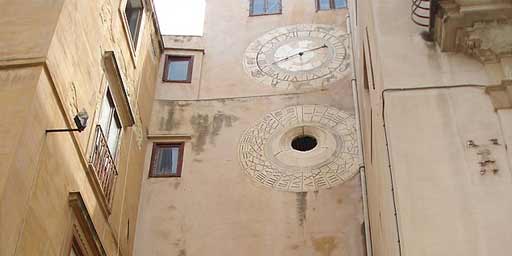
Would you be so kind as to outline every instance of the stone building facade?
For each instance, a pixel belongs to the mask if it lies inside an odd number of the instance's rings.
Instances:
[[[251,15],[251,1],[207,1],[204,34],[200,37],[180,36],[163,36],[164,50],[161,59],[151,123],[148,132],[150,142],[146,148],[145,176],[142,182],[141,201],[134,255],[365,255],[364,215],[359,172],[360,163],[356,115],[352,82],[353,61],[347,8],[317,10],[314,0],[264,1],[281,3],[279,10],[268,15]],[[151,177],[160,145],[173,144],[182,145],[183,157],[180,177]],[[193,64],[189,82],[165,81],[172,63],[177,56],[193,56]],[[313,137],[317,145],[311,150],[293,149],[292,141],[303,136]]]
[[[512,34],[510,23],[512,16],[512,1],[477,0],[417,1],[407,1],[384,1],[362,0],[357,2],[357,16],[353,19],[357,29],[355,40],[358,51],[357,76],[364,150],[365,175],[367,182],[370,233],[374,255],[509,255],[512,239],[508,218],[512,210],[510,201],[512,154],[509,149],[512,138],[511,86]]]
[[[0,1],[0,102],[2,122],[0,128],[0,255],[171,255],[182,256],[223,255],[329,256],[342,255],[416,256],[447,255],[509,255],[512,235],[509,227],[512,155],[508,147],[512,138],[512,6],[511,0],[415,0],[411,1],[339,0],[225,0],[207,1],[203,36],[161,36],[152,0],[38,1]]]
[[[1,1],[0,36],[0,100],[2,121],[0,128],[0,255],[132,255],[143,170],[145,146],[147,142],[144,132],[148,128],[154,95],[155,79],[161,53],[160,38],[154,19],[151,1],[118,0],[92,1],[69,1],[59,0],[37,1],[22,0],[18,1]],[[88,115],[87,127],[81,132],[46,132],[52,129],[77,128],[73,117],[85,111]]]

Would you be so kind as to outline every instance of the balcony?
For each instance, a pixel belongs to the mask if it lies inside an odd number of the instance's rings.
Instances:
[[[116,167],[114,159],[111,154],[105,137],[100,126],[97,124],[95,131],[95,138],[89,162],[89,169],[93,177],[90,177],[100,200],[101,204],[100,204],[107,214],[110,214],[111,210],[114,189],[118,173]]]

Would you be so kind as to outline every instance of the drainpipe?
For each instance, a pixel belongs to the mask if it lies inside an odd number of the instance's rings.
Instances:
[[[354,49],[355,44],[352,32],[352,25],[350,15],[346,16],[347,31],[350,36],[350,41],[352,54],[351,69],[351,77],[352,75],[351,83],[353,95],[353,99],[355,107],[356,128],[358,141],[358,153],[360,161],[359,172],[360,174],[363,208],[364,228],[365,232],[366,256],[372,256],[373,252],[371,240],[371,234],[369,214],[367,196],[367,185],[365,172],[364,159],[361,127],[362,127],[360,116],[359,99],[357,87],[356,71],[355,66],[355,59],[356,53]]]
[[[481,85],[453,85],[451,86],[430,86],[410,88],[390,88],[382,90],[381,94],[382,104],[382,118],[385,140],[386,151],[391,187],[393,205],[394,211],[395,221],[397,233],[397,242],[398,244],[399,256],[403,255],[402,254],[402,246],[400,232],[399,218],[398,213],[396,201],[396,186],[392,168],[390,153],[389,148],[389,143],[387,133],[387,128],[385,116],[385,93],[389,92],[404,91],[417,91],[421,90],[442,89],[467,88],[478,88],[482,89],[487,86]]]

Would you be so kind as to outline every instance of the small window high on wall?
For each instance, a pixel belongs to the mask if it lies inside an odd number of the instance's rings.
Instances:
[[[250,16],[268,15],[273,14],[280,14],[282,9],[282,7],[281,0],[251,0],[250,3]]]
[[[317,4],[317,10],[327,10],[336,9],[347,8],[347,1],[345,0],[315,0],[317,1],[316,6]]]
[[[193,56],[169,55],[166,56],[163,80],[167,82],[187,83],[191,83],[192,78],[193,60]]]
[[[153,147],[150,168],[149,177],[181,177],[182,164],[183,158],[184,143],[180,142],[178,143],[155,143]]]
[[[138,38],[141,27],[141,25],[143,10],[144,6],[143,5],[142,0],[127,0],[125,11],[126,18],[128,25],[130,33],[134,48],[138,47],[137,46]]]

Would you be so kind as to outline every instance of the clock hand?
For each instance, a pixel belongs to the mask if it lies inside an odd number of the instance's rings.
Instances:
[[[290,59],[290,58],[295,56],[296,55],[298,54],[294,54],[286,57],[273,62],[270,64],[268,65],[273,65],[280,62]]]
[[[308,52],[313,51],[324,48],[327,48],[327,45],[324,44],[324,45],[311,49],[305,50],[298,53],[293,54],[284,58],[278,60],[270,64],[271,65],[284,61],[296,56],[303,56],[304,53]]]
[[[324,48],[327,48],[327,45],[324,44],[324,45],[311,49],[302,51],[302,52],[297,53],[301,56],[305,53],[308,52],[313,51]]]

